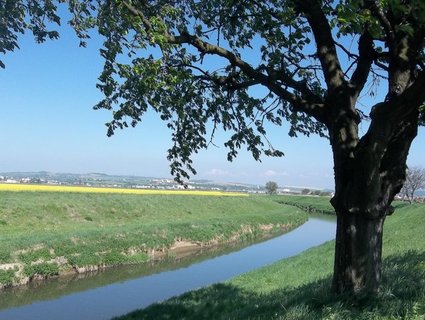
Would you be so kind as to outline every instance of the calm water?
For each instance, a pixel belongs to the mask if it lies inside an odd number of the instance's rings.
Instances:
[[[335,221],[333,217],[325,216],[313,216],[305,224],[290,232],[275,238],[240,249],[232,247],[221,250],[214,250],[200,253],[196,256],[176,262],[126,268],[112,269],[96,274],[88,274],[78,277],[74,276],[36,283],[24,288],[6,290],[0,293],[0,319],[26,320],[71,319],[109,319],[114,316],[125,314],[131,311],[191,290],[225,280],[240,274],[271,263],[281,259],[295,255],[306,249],[318,245],[334,238],[335,230]]]

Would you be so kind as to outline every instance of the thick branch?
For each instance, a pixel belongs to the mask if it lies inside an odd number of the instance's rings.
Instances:
[[[227,76],[221,76],[213,75],[200,68],[196,66],[190,65],[186,66],[197,70],[202,73],[198,78],[207,81],[211,82],[218,86],[224,86],[231,90],[238,90],[247,88],[255,85],[260,84],[259,80],[253,79],[242,81],[241,82],[239,78],[240,74],[231,74]]]
[[[418,76],[411,86],[404,91],[396,100],[400,100],[396,103],[401,106],[404,105],[408,106],[407,112],[411,112],[417,109],[422,104],[425,102],[425,71],[420,71],[422,72],[418,72]],[[403,110],[399,110],[398,115],[407,113]]]
[[[175,36],[165,30],[164,38],[167,43],[177,45],[188,44],[194,47],[203,55],[209,54],[219,56],[225,58],[231,65],[239,68],[244,74],[258,83],[264,85],[271,91],[284,100],[290,103],[294,108],[311,116],[323,123],[327,121],[323,110],[323,106],[321,98],[314,95],[310,92],[309,97],[300,97],[285,89],[278,83],[274,77],[264,74],[259,70],[254,68],[249,64],[234,53],[219,46],[209,43],[194,35],[189,34],[186,30]],[[124,4],[131,13],[141,18],[144,27],[148,34],[155,31],[149,21],[142,12],[125,1]],[[291,79],[291,83],[285,83],[283,78],[282,80],[283,84],[292,87],[291,85],[297,85],[300,90],[302,88],[298,84]]]
[[[148,33],[154,31],[152,26],[148,18],[144,15],[142,11],[139,10],[133,6],[129,3],[125,1],[123,1],[124,6],[135,16],[139,17],[141,20],[144,26],[144,27]]]
[[[302,98],[286,90],[280,85],[275,82],[273,78],[259,71],[243,60],[232,52],[216,45],[211,44],[195,36],[188,33],[183,33],[179,36],[173,36],[169,37],[169,43],[176,44],[189,44],[197,48],[200,53],[205,54],[212,54],[217,55],[226,59],[234,66],[238,67],[246,75],[251,78],[256,80],[261,84],[265,86],[278,96],[292,104],[295,108],[312,116],[321,122],[325,122],[322,105],[320,100],[312,101],[309,99]]]
[[[396,49],[395,48],[395,43],[396,43],[395,39],[395,35],[393,27],[391,23],[388,19],[386,15],[378,4],[377,1],[371,0],[373,1],[366,1],[365,6],[367,8],[371,11],[373,15],[377,18],[384,30],[387,41],[390,51],[391,52]]]
[[[416,134],[419,113],[418,109],[425,99],[425,94],[423,89],[425,86],[425,72],[417,78],[414,84],[403,93],[373,107],[371,113],[371,123],[367,133],[361,139],[356,147],[355,156],[358,162],[361,166],[359,173],[352,182],[354,184],[364,185],[364,180],[369,187],[367,189],[357,188],[360,190],[368,190],[368,194],[359,192],[354,202],[363,200],[368,198],[373,206],[375,200],[374,195],[378,194],[383,195],[382,202],[384,204],[393,199],[396,192],[398,192],[404,179],[404,175],[403,171],[410,144]]]
[[[414,112],[411,116],[400,124],[395,134],[389,143],[385,153],[381,162],[380,171],[382,183],[382,188],[383,201],[390,203],[398,192],[399,194],[406,177],[406,162],[408,154],[412,141],[416,137],[418,128],[418,111]]]
[[[321,64],[327,86],[330,91],[333,91],[341,86],[344,82],[344,75],[338,57],[334,41],[329,23],[318,1],[311,0],[307,1],[299,0],[296,3],[297,8],[300,12],[304,13],[313,32],[317,47],[317,54]]]
[[[306,97],[310,97],[312,99],[318,100],[318,99],[310,89],[307,85],[307,81],[299,81],[295,80],[292,74],[288,74],[285,70],[279,70],[279,71],[269,68],[267,70],[268,75],[273,79],[280,81],[287,86],[301,93],[302,95]]]
[[[398,128],[406,121],[411,121],[412,117],[417,117],[419,107],[424,103],[425,99],[425,72],[422,72],[418,77],[414,83],[399,96],[396,96],[385,102],[379,103],[372,108],[371,115],[371,124],[366,134],[361,140],[359,145],[367,145],[370,147],[367,151],[380,159],[386,151],[386,148],[389,142],[393,137],[394,132],[397,132]]]
[[[373,40],[369,33],[365,31],[361,36],[359,40],[359,56],[357,62],[357,67],[353,74],[351,79],[350,84],[354,90],[354,95],[357,97],[363,88],[368,78],[374,58],[375,52],[373,46]]]

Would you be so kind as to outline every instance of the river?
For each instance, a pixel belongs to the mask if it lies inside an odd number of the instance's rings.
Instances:
[[[151,265],[138,266],[110,269],[94,274],[87,274],[78,276],[62,277],[41,282],[35,282],[22,288],[12,288],[0,292],[0,320],[8,320],[91,319],[109,319],[169,298],[191,290],[229,279],[235,276],[297,254],[307,249],[318,245],[334,238],[335,230],[335,218],[330,216],[316,216],[311,216],[306,223],[292,231],[277,237],[241,248],[234,246],[201,252],[189,258]]]

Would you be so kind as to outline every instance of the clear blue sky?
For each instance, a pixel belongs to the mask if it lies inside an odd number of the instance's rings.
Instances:
[[[147,114],[137,128],[119,131],[111,138],[106,138],[106,128],[104,124],[112,117],[108,111],[91,109],[102,97],[95,86],[102,67],[102,58],[97,53],[102,41],[90,41],[88,48],[79,48],[77,39],[71,31],[63,29],[59,40],[37,45],[30,36],[21,37],[19,44],[21,49],[1,57],[7,68],[0,71],[0,117],[2,122],[0,140],[0,172],[21,171],[41,171],[82,173],[97,172],[112,174],[170,177],[168,164],[165,152],[170,145],[170,132],[154,113]],[[285,152],[285,157],[276,159],[264,158],[262,164],[255,161],[245,151],[232,163],[226,162],[226,151],[219,136],[217,143],[220,147],[212,147],[196,156],[194,160],[198,175],[192,178],[220,181],[245,182],[264,185],[266,181],[273,180],[281,186],[303,186],[333,188],[332,156],[328,141],[317,137],[300,137],[296,139],[287,137],[287,127],[271,128],[269,137],[274,146]],[[423,165],[425,158],[424,144],[425,132],[422,128],[414,143],[407,164],[415,166]]]

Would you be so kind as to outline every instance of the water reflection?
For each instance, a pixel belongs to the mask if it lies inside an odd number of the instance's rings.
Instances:
[[[159,262],[154,262],[131,266],[124,266],[79,274],[72,274],[42,281],[35,281],[24,286],[5,289],[0,292],[0,310],[11,308],[32,303],[36,301],[50,300],[58,298],[62,296],[80,292],[116,283],[177,269],[187,267],[193,264],[215,257],[228,254],[242,249],[251,245],[269,240],[271,238],[267,238],[257,241],[232,243],[222,247],[203,248],[196,250],[192,250],[190,255],[177,257],[174,256]]]
[[[168,298],[190,290],[228,279],[237,275],[274,262],[283,258],[295,255],[304,250],[330,240],[334,238],[335,228],[335,219],[331,216],[311,216],[308,222],[295,230],[275,238],[243,248],[233,246],[218,250],[217,248],[197,253],[194,257],[164,263],[107,270],[96,274],[89,274],[59,278],[44,282],[33,283],[26,289],[11,289],[0,293],[0,319],[74,319],[108,319]]]

